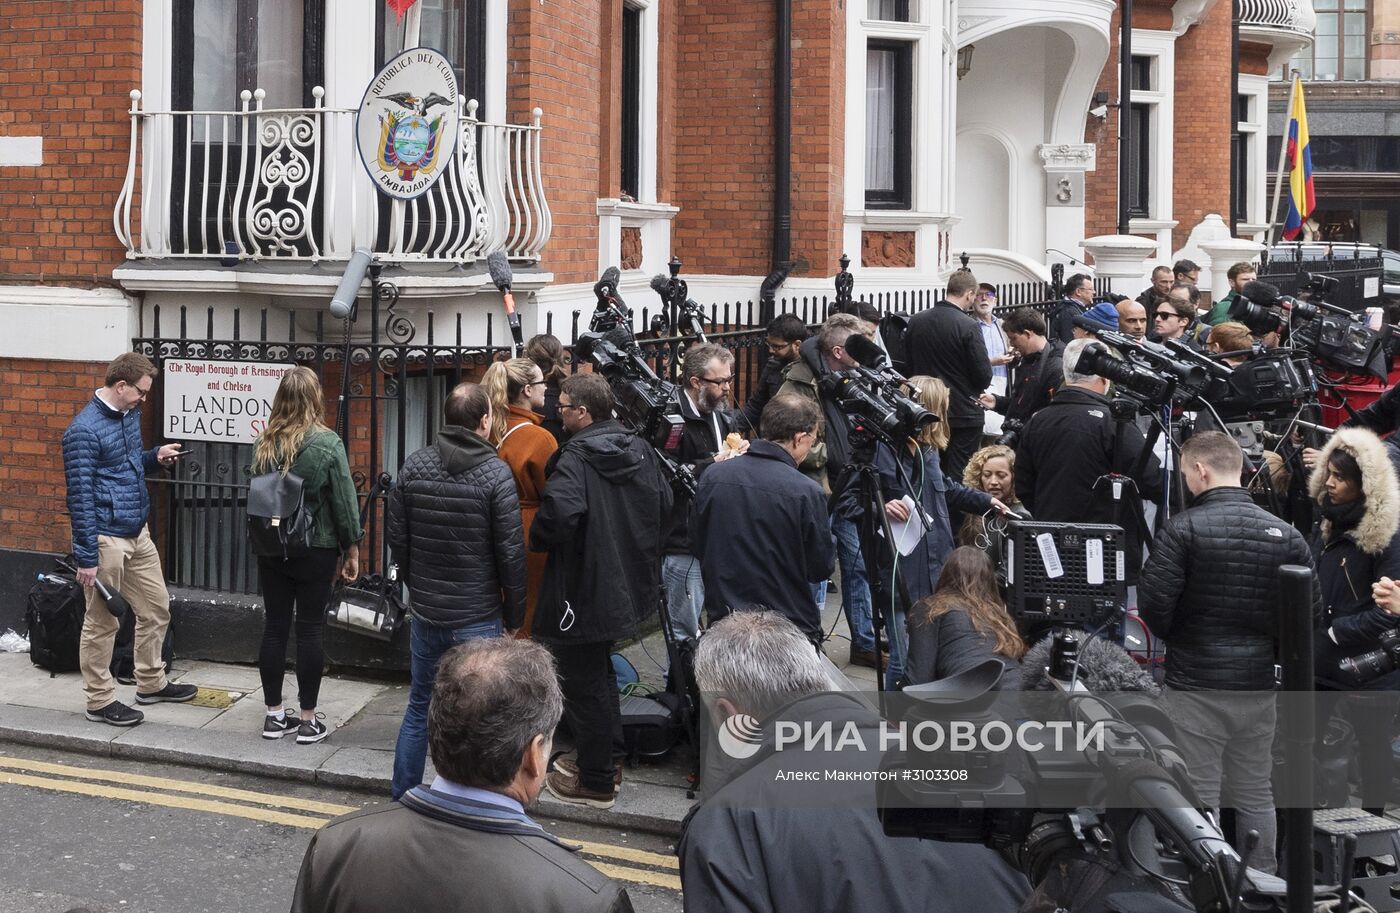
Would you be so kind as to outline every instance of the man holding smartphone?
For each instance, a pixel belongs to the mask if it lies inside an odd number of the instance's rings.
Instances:
[[[184,702],[196,697],[196,686],[167,682],[161,652],[170,617],[168,592],[157,552],[146,525],[150,504],[144,476],[160,466],[171,467],[182,453],[178,443],[143,449],[140,426],[140,405],[149,393],[158,368],[146,357],[135,352],[122,354],[108,366],[104,383],[67,429],[62,440],[68,504],[78,580],[86,589],[86,613],[78,651],[89,720],[117,726],[137,726],[145,715],[117,700],[109,668],[119,623],[94,584],[100,576],[105,587],[122,592],[136,616],[134,653],[137,703]]]

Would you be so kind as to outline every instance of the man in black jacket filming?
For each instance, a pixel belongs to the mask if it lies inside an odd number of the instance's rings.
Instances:
[[[1244,454],[1231,436],[1218,432],[1200,432],[1184,443],[1180,456],[1185,482],[1194,497],[1192,508],[1172,518],[1158,535],[1142,575],[1139,591],[1140,617],[1167,647],[1164,704],[1178,731],[1177,744],[1201,800],[1212,809],[1225,805],[1237,808],[1237,835],[1257,829],[1262,837],[1247,863],[1270,874],[1276,870],[1271,754],[1277,713],[1273,696],[1278,648],[1280,589],[1278,569],[1284,565],[1312,566],[1310,548],[1296,529],[1256,505],[1240,483]],[[1321,601],[1316,577],[1312,578],[1314,617],[1320,617]],[[1218,692],[1251,692],[1227,696]]]
[[[422,782],[427,751],[427,717],[433,683],[440,659],[450,648],[473,638],[494,637],[520,627],[524,619],[526,582],[524,537],[517,493],[512,472],[486,440],[491,420],[491,403],[483,387],[465,382],[454,389],[444,403],[444,425],[435,444],[410,454],[388,499],[387,540],[409,588],[412,619],[410,639],[411,679],[409,698],[395,748],[392,794],[395,799]]]
[[[980,444],[986,415],[978,399],[992,381],[992,368],[978,321],[968,314],[978,292],[978,282],[971,272],[960,270],[949,277],[945,300],[911,318],[906,336],[909,367],[912,375],[926,375],[942,379],[949,389],[949,407],[946,419],[951,431],[951,439],[942,457],[943,470],[951,478],[960,479],[967,463]]]
[[[561,802],[609,809],[614,803],[616,769],[612,758],[623,749],[618,687],[610,656],[613,642],[636,634],[639,619],[657,610],[662,532],[674,500],[670,483],[654,450],[613,417],[614,398],[607,381],[597,373],[571,375],[561,386],[559,409],[569,437],[549,461],[543,497],[529,534],[530,548],[548,552],[531,636],[550,646],[557,660],[565,702],[565,715],[578,747],[574,767],[550,771],[545,786]]]
[[[1158,501],[1162,490],[1158,459],[1149,454],[1140,475],[1132,477],[1146,443],[1143,434],[1131,420],[1118,421],[1111,410],[1107,379],[1080,369],[1080,359],[1087,348],[1104,346],[1094,339],[1079,339],[1066,346],[1063,357],[1065,383],[1053,400],[1027,423],[1018,442],[1015,479],[1017,496],[1038,521],[1116,524],[1124,528],[1127,583],[1135,586],[1141,563],[1142,536],[1133,512],[1140,509],[1132,489],[1145,501]]]

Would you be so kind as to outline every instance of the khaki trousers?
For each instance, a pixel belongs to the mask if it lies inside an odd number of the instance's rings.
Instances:
[[[149,694],[163,689],[167,683],[161,655],[165,634],[170,620],[169,599],[158,553],[147,529],[143,528],[138,537],[124,538],[102,535],[98,537],[98,577],[109,590],[119,590],[130,605],[135,616],[134,665],[138,692]],[[100,710],[115,700],[115,686],[110,667],[119,621],[109,610],[98,588],[86,588],[86,611],[79,648],[79,659],[88,711]]]

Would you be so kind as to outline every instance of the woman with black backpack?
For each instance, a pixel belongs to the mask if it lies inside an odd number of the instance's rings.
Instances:
[[[320,381],[311,369],[300,365],[284,374],[273,401],[267,427],[256,440],[252,465],[253,476],[277,473],[285,487],[300,480],[301,512],[312,521],[303,542],[272,556],[257,548],[260,589],[264,600],[265,620],[259,663],[267,712],[262,737],[273,740],[295,730],[297,744],[317,743],[330,733],[316,712],[324,662],[322,642],[325,614],[337,570],[347,582],[359,577],[358,542],[362,537],[358,498],[340,437],[324,425],[324,400]],[[294,617],[296,624],[296,667],[301,717],[283,707],[282,695],[287,643]],[[286,517],[287,525],[297,526],[297,517]]]

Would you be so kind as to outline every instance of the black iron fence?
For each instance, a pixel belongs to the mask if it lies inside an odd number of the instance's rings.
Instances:
[[[347,325],[319,310],[314,316],[279,310],[180,306],[175,312],[155,306],[143,310],[134,348],[162,365],[172,359],[305,365],[316,371],[326,391],[328,421],[335,421],[338,410],[355,483],[367,503],[364,557],[372,569],[385,563],[388,548],[383,538],[386,484],[391,483],[406,455],[436,439],[443,400],[456,383],[477,378],[492,361],[510,356],[509,340],[492,314],[487,317],[484,334],[470,339],[459,313],[442,320],[430,310],[421,328],[394,307],[366,308],[347,343]],[[248,552],[244,521],[252,445],[186,441],[189,454],[169,477],[153,478],[153,528],[165,545],[167,578],[176,585],[237,593],[257,593],[256,563]],[[735,352],[735,402],[745,401],[767,355],[761,304],[749,301],[708,307],[707,336]],[[657,374],[672,376],[689,339],[640,331],[651,325],[652,307],[634,308],[642,347]],[[884,312],[916,313],[939,299],[942,290],[925,289],[875,293],[862,296]],[[835,296],[813,295],[779,299],[773,313],[795,313],[811,326],[825,320]],[[1052,296],[1041,282],[1000,286],[1000,312],[1025,304],[1042,305]],[[548,318],[545,329],[570,345],[587,329],[588,312],[574,310],[565,329]],[[155,415],[167,415],[163,370],[147,406]],[[349,380],[342,411],[335,408],[348,364]]]

